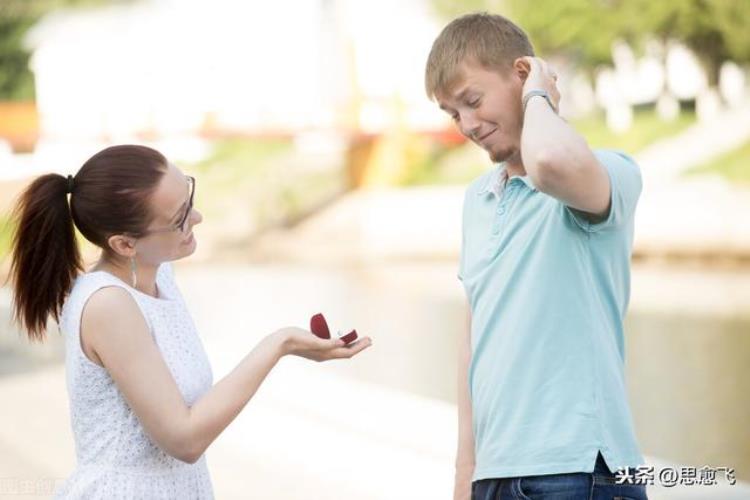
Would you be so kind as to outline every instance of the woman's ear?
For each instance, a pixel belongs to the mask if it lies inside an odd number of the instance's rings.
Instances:
[[[136,253],[135,246],[135,241],[133,238],[122,235],[114,235],[109,237],[107,241],[110,248],[118,255],[127,258],[133,257]]]

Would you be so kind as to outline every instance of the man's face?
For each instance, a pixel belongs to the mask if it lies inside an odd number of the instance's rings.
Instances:
[[[462,134],[488,152],[493,163],[507,160],[520,151],[520,138],[522,127],[522,116],[521,93],[523,81],[513,70],[504,75],[494,70],[486,69],[477,64],[464,63],[459,77],[455,85],[445,91],[436,94],[436,98],[441,108],[449,114]]]

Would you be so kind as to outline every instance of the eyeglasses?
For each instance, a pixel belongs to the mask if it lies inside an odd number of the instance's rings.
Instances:
[[[190,176],[186,176],[188,183],[189,195],[188,204],[184,213],[180,218],[178,222],[168,227],[163,228],[147,229],[141,234],[144,236],[152,233],[171,232],[180,232],[185,233],[188,228],[188,220],[193,208],[193,204],[196,182],[194,177]]]

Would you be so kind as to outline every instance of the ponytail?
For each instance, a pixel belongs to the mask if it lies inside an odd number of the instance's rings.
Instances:
[[[58,320],[64,302],[78,273],[84,271],[75,235],[75,228],[89,241],[109,253],[108,237],[118,234],[141,235],[152,219],[150,198],[168,167],[167,159],[154,149],[138,145],[116,145],[101,150],[84,163],[75,177],[50,174],[36,178],[22,194],[13,214],[16,226],[12,242],[11,278],[13,282],[14,302],[14,318],[27,330],[30,340],[44,341],[48,315]],[[67,193],[72,193],[68,204]]]
[[[14,293],[13,310],[14,318],[27,330],[30,341],[44,341],[47,321],[50,314],[58,322],[62,306],[79,271],[83,270],[80,254],[76,241],[74,224],[66,194],[72,190],[73,178],[54,174],[48,174],[37,178],[26,188],[13,212],[13,218],[16,226],[12,240],[12,261],[10,270]]]

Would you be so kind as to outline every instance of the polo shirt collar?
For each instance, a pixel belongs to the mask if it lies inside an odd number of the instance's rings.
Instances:
[[[523,176],[518,176],[518,178],[522,181],[533,191],[537,191],[536,187],[533,184],[528,174]]]
[[[505,162],[498,163],[486,180],[485,185],[477,193],[477,195],[484,195],[491,193],[499,198],[508,180],[508,175]],[[528,187],[533,191],[537,190],[528,175],[522,176],[513,176],[520,179]]]

